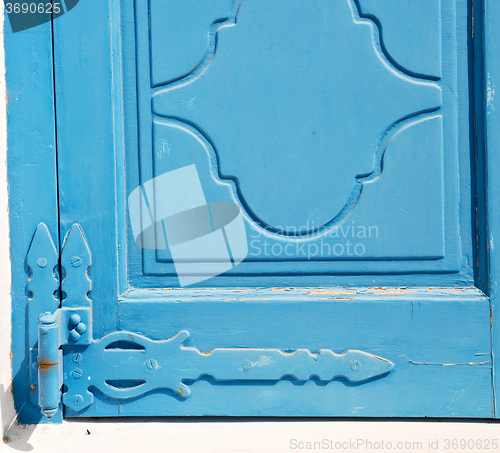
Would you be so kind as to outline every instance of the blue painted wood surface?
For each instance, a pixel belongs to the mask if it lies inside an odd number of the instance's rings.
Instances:
[[[66,234],[76,221],[80,224],[94,253],[98,253],[99,259],[94,262],[89,272],[94,285],[92,297],[98,300],[113,301],[118,290],[119,272],[116,257],[121,245],[116,226],[124,223],[123,212],[117,207],[123,180],[123,163],[121,159],[119,106],[121,93],[119,80],[113,80],[111,76],[120,58],[118,37],[113,38],[112,33],[117,34],[119,21],[110,23],[110,6],[106,1],[94,6],[88,2],[81,2],[72,12],[54,22],[54,54],[58,139],[59,196],[61,205],[60,218],[62,235]],[[117,329],[117,304],[111,303],[94,304],[94,334],[96,338]],[[73,49],[82,49],[78,53]]]
[[[429,21],[415,27],[433,29],[426,36],[426,48],[442,47],[446,53],[441,76],[420,74],[395,63],[384,37],[398,30],[397,14],[406,15],[405,5],[392,10],[383,26],[368,4],[347,1],[310,8],[304,16],[298,6],[277,7],[228,1],[201,8],[189,2],[167,14],[165,3],[151,1],[151,29],[145,9],[138,4],[134,15],[124,3],[124,17],[135,22],[135,35],[124,34],[125,55],[137,47],[137,80],[140,175],[136,166],[128,166],[128,192],[153,177],[195,162],[207,197],[239,203],[245,211],[250,256],[236,268],[206,282],[206,286],[369,284],[373,279],[362,274],[376,274],[376,284],[409,284],[414,277],[397,278],[394,274],[426,273],[415,279],[415,283],[468,285],[473,281],[471,227],[470,170],[468,118],[467,6],[465,2],[439,2],[411,4]],[[177,280],[169,251],[128,248],[130,276],[133,286],[176,286]],[[341,227],[345,238],[353,227],[377,228],[377,237],[360,241],[364,251],[362,258],[350,255],[339,238],[284,237],[269,231],[309,231],[322,226]],[[420,62],[419,51],[408,43],[408,30],[398,49]],[[137,112],[135,102],[124,107],[130,125]],[[382,84],[392,83],[393,98],[387,96]],[[196,15],[196,19],[182,28],[178,21]],[[151,95],[156,116],[151,135]],[[307,259],[305,250],[325,250]],[[442,36],[433,37],[437,33],[431,23],[438,21]],[[136,82],[125,79],[125,85],[136,91]],[[135,141],[127,148],[136,160]],[[308,32],[319,22],[323,25],[317,33]],[[378,9],[384,18],[390,6]],[[439,51],[434,58],[441,65]],[[146,50],[151,42],[151,56]]]
[[[19,422],[46,422],[38,407],[31,404],[32,397],[36,402],[37,395],[31,396],[33,390],[30,379],[32,359],[30,349],[36,346],[36,332],[29,332],[27,328],[29,315],[27,282],[30,272],[26,262],[27,252],[38,224],[44,221],[57,245],[59,243],[54,106],[51,22],[19,33],[12,33],[7,18],[5,18],[4,29],[8,120],[7,155],[9,196],[10,242],[12,274],[12,363],[13,383],[12,388],[3,388],[1,392],[13,392]],[[62,420],[60,416],[52,421]]]
[[[496,90],[500,80],[500,61],[498,55],[500,33],[496,25],[500,16],[500,6],[497,2],[486,0],[484,4],[484,17],[484,37],[482,42],[484,54],[484,72],[478,72],[484,79],[483,92],[486,103],[484,111],[485,127],[486,151],[487,155],[488,209],[487,213],[488,219],[487,242],[488,246],[490,271],[489,280],[489,285],[491,293],[492,317],[492,347],[494,364],[493,375],[493,381],[495,388],[495,415],[498,416],[499,403],[498,387],[500,380],[499,358],[500,338],[500,327],[499,323],[500,309],[499,291],[500,271],[500,257],[497,244],[500,233],[500,215],[498,197],[500,182],[498,173],[500,164],[499,158],[500,142],[500,119],[498,113],[499,108],[496,99]]]
[[[490,275],[488,225],[488,205],[489,191],[487,182],[488,160],[486,145],[487,140],[485,120],[486,110],[486,97],[484,68],[485,64],[485,44],[484,15],[485,5],[484,1],[474,2],[473,9],[471,4],[471,15],[474,14],[474,39],[470,40],[469,48],[472,49],[474,58],[470,63],[470,71],[473,87],[471,94],[471,104],[474,114],[474,121],[470,126],[472,131],[471,136],[473,153],[472,158],[473,165],[472,174],[472,185],[473,197],[476,201],[475,216],[476,221],[473,226],[473,236],[476,240],[476,248],[474,258],[476,263],[475,274],[476,286],[486,294],[490,295]]]
[[[494,414],[489,300],[475,285],[488,293],[484,256],[475,238],[482,226],[474,228],[476,204],[470,185],[485,186],[471,156],[472,104],[471,75],[470,3],[464,0],[373,2],[369,0],[323,1],[306,10],[295,0],[282,5],[261,2],[221,0],[207,4],[150,1],[150,27],[147,1],[85,3],[53,23],[61,235],[76,221],[82,225],[92,253],[92,299],[95,340],[120,329],[161,341],[187,329],[191,334],[190,345],[205,353],[217,348],[330,349],[339,354],[353,348],[391,359],[396,368],[384,379],[356,386],[337,381],[230,383],[207,377],[185,383],[197,397],[183,400],[166,391],[154,390],[145,396],[125,400],[111,398],[94,389],[94,404],[83,412],[66,411],[66,416],[177,415],[406,416],[490,417]],[[141,250],[133,240],[126,199],[133,190],[160,174],[195,164],[206,196],[211,201],[233,201],[241,206],[249,239],[258,234],[253,255],[227,273],[198,284],[209,289],[180,289],[169,250]],[[328,228],[342,227],[339,238],[328,238],[330,248],[349,236],[353,227],[376,227],[377,235],[362,242],[367,251],[361,256],[318,254],[305,260],[296,249],[291,255],[273,252],[289,245],[324,245],[310,232],[324,225]],[[38,192],[31,195],[39,223],[46,209],[55,203],[40,204]],[[14,310],[19,316],[26,304],[25,294],[14,296]],[[16,332],[14,349],[21,357],[26,347]],[[27,159],[8,169],[13,182]],[[20,379],[17,402],[25,401],[26,383]],[[18,258],[26,253],[21,240],[15,247]],[[26,421],[36,421],[36,408],[31,407]],[[282,234],[304,226],[303,235]],[[46,160],[43,165],[55,172],[55,161]],[[9,131],[20,134],[22,126],[11,124]],[[9,118],[29,118],[31,113],[21,112]]]
[[[146,414],[238,414],[339,415],[444,415],[492,416],[492,394],[483,392],[490,370],[487,298],[467,291],[460,302],[454,293],[441,293],[436,300],[429,291],[387,300],[379,293],[366,307],[344,301],[350,295],[326,295],[303,299],[297,292],[285,297],[251,292],[247,299],[223,291],[225,287],[414,285],[467,286],[474,284],[470,186],[467,2],[443,1],[425,27],[438,20],[440,32],[428,33],[426,43],[435,51],[427,66],[419,64],[418,48],[391,38],[401,24],[379,7],[380,20],[375,20],[373,5],[353,2],[322,3],[304,13],[295,1],[282,8],[245,2],[223,1],[202,7],[190,2],[172,7],[178,14],[168,14],[168,4],[151,1],[151,28],[144,3],[123,2],[118,14],[93,24],[82,14],[56,23],[56,86],[65,87],[60,93],[64,117],[75,107],[90,118],[77,124],[62,120],[59,133],[62,225],[81,220],[96,262],[103,259],[107,266],[92,270],[92,299],[108,301],[94,306],[97,338],[118,328],[137,332],[160,341],[184,329],[198,333],[195,342],[207,349],[242,346],[288,348],[352,348],[349,343],[382,350],[384,344],[398,344],[392,358],[405,356],[384,386],[385,399],[408,383],[406,402],[380,403],[367,388],[349,388],[338,408],[314,398],[303,408],[276,404],[287,391],[280,382],[272,400],[248,407],[254,387],[195,383],[218,392],[219,406],[207,409],[208,402],[182,403],[156,391],[149,397],[119,402],[95,391],[95,404],[83,413],[66,412],[73,416]],[[378,226],[377,241],[366,241],[367,255],[361,258],[319,256],[312,259],[267,255],[261,250],[231,271],[199,285],[222,288],[203,303],[191,304],[188,290],[178,300],[168,292],[145,292],[142,298],[127,292],[116,305],[109,295],[120,270],[127,269],[128,288],[170,288],[178,285],[171,256],[167,250],[142,250],[128,240],[126,260],[116,241],[132,233],[113,214],[124,215],[124,197],[152,178],[195,163],[207,199],[239,203],[245,213],[247,233],[281,246],[314,243],[307,230],[325,224],[328,228],[362,226]],[[458,323],[463,317],[481,325],[477,332],[459,345]],[[346,326],[373,333],[362,343],[339,327]],[[124,155],[121,147],[119,85],[123,83]],[[305,236],[289,237],[279,229],[307,227]],[[421,324],[412,320],[418,303],[424,304]],[[87,176],[94,182],[83,191],[75,182]],[[85,132],[98,120],[101,132],[89,137]],[[99,53],[90,48],[98,29],[101,41]],[[121,49],[117,48],[112,31],[122,29]],[[334,382],[324,387],[340,394],[346,390]],[[394,63],[398,50],[406,55],[405,63]],[[443,335],[442,319],[449,319],[449,333]],[[453,402],[463,391],[466,396],[456,408]],[[151,398],[165,400],[151,410]],[[84,48],[83,54],[68,53],[74,47]],[[471,385],[460,387],[465,372]],[[413,395],[423,392],[428,397],[418,401]],[[275,8],[262,18],[260,12],[268,7]],[[114,102],[99,103],[99,96]],[[105,151],[114,142],[114,153]],[[341,37],[349,36],[350,48]],[[421,328],[427,333],[416,339]],[[448,346],[442,335],[455,344]],[[447,370],[445,363],[458,364]]]
[[[385,48],[388,54],[392,57],[391,62],[401,70],[409,74],[426,78],[440,78],[442,73],[442,20],[446,15],[441,13],[442,0],[431,0],[415,2],[388,0],[382,2],[375,0],[358,0],[361,15],[371,18],[378,22],[383,32]]]
[[[140,291],[127,295],[120,304],[120,327],[156,339],[168,338],[184,326],[189,326],[191,337],[187,344],[207,353],[216,347],[272,347],[280,349],[309,348],[313,350],[330,348],[338,354],[354,348],[379,355],[393,362],[396,366],[387,377],[367,384],[351,386],[335,380],[323,386],[321,382],[309,381],[302,385],[287,380],[266,386],[237,383],[226,385],[209,378],[188,383],[192,396],[184,401],[173,398],[171,393],[158,391],[135,401],[115,401],[115,405],[108,406],[106,398],[97,397],[96,406],[88,411],[85,416],[118,412],[123,415],[140,415],[150,413],[154,405],[156,413],[164,415],[216,415],[369,416],[492,417],[491,364],[489,333],[489,304],[479,291],[409,289],[396,291],[376,289],[313,288],[304,290],[230,290],[217,292],[212,290],[172,290],[167,297],[164,291]]]

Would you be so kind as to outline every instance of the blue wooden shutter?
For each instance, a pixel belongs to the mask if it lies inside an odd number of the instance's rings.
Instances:
[[[54,66],[61,237],[77,222],[82,227],[92,255],[91,292],[94,340],[123,330],[157,342],[189,331],[185,346],[205,353],[220,349],[278,350],[282,355],[305,349],[313,355],[324,349],[340,355],[350,350],[377,355],[395,365],[390,373],[354,384],[347,379],[328,380],[308,373],[306,365],[297,365],[307,378],[296,370],[248,381],[200,366],[199,373],[182,381],[191,394],[186,400],[157,385],[126,399],[89,386],[95,401],[83,411],[66,408],[67,416],[174,415],[411,416],[492,417],[493,409],[491,378],[490,303],[479,278],[484,268],[482,246],[477,244],[477,194],[481,192],[474,153],[471,5],[465,0],[386,1],[356,0],[266,2],[262,0],[219,0],[206,4],[154,0],[91,5],[81,1],[70,13],[54,21]],[[158,352],[157,363],[169,361]]]

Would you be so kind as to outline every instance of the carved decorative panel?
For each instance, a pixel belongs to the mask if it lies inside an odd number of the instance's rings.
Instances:
[[[263,0],[220,0],[208,3],[149,0],[149,6],[138,1],[135,9],[139,174],[127,179],[128,191],[169,172],[194,164],[207,202],[230,202],[240,207],[247,235],[237,247],[249,251],[243,262],[206,283],[218,286],[252,284],[251,275],[286,276],[387,273],[461,273],[469,276],[467,257],[469,244],[470,220],[470,213],[459,211],[460,203],[470,203],[467,192],[460,192],[461,174],[468,174],[468,149],[458,147],[459,104],[467,101],[457,96],[457,66],[464,63],[454,35],[457,26],[451,0],[401,1],[342,0],[307,3],[298,0],[270,3]],[[161,227],[156,228],[157,250],[142,249],[131,243],[128,257],[138,277],[152,275],[151,285],[177,286],[173,258]],[[161,212],[162,193],[155,191],[150,212]],[[128,158],[137,163],[137,149],[129,147]],[[411,27],[402,17],[412,16]]]

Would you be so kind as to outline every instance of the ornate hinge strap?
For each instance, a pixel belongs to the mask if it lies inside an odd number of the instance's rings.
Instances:
[[[87,271],[91,264],[90,252],[82,231],[79,225],[73,225],[65,239],[61,259],[61,270],[64,278],[60,290],[59,283],[58,254],[46,225],[41,223],[37,228],[27,256],[27,264],[30,270],[28,288],[30,296],[29,309],[30,382],[32,390],[30,398],[31,404],[40,407],[43,414],[49,419],[56,414],[60,406],[63,369],[62,351],[61,346],[70,345],[85,345],[91,343],[91,302],[88,296],[91,286]]]
[[[251,349],[239,348],[215,349],[208,353],[202,353],[196,348],[184,346],[189,336],[188,332],[184,331],[168,340],[156,341],[128,332],[118,332],[110,334],[97,341],[93,341],[81,355],[78,348],[66,348],[64,382],[68,390],[63,396],[63,404],[76,411],[80,411],[93,403],[93,395],[88,389],[93,386],[109,397],[122,398],[132,398],[158,388],[173,390],[186,399],[190,394],[190,390],[182,381],[195,380],[206,374],[219,381],[278,381],[288,376],[300,381],[306,381],[314,377],[323,381],[330,381],[340,376],[352,382],[361,382],[384,376],[394,368],[390,361],[365,352],[352,350],[340,355],[328,350],[321,350],[315,354],[303,349],[288,354],[276,349]],[[125,350],[120,348],[120,342],[127,345]]]

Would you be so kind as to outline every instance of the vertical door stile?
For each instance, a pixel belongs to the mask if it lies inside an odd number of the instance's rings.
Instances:
[[[495,404],[495,417],[499,415],[500,381],[500,290],[499,286],[500,272],[500,250],[498,245],[500,240],[500,117],[498,112],[500,106],[496,99],[496,91],[500,85],[500,30],[497,25],[500,18],[500,3],[494,0],[485,0],[483,14],[484,12],[484,71],[485,119],[487,170],[484,183],[487,187],[488,194],[487,210],[483,214],[488,216],[488,225],[487,240],[489,255],[489,263],[490,269],[489,280],[491,303],[491,324],[492,342],[493,374],[492,378]]]
[[[4,19],[4,37],[6,76],[7,117],[7,162],[9,197],[10,250],[12,276],[11,292],[12,300],[12,364],[14,401],[20,423],[36,423],[44,420],[39,408],[30,404],[32,392],[29,363],[31,359],[30,342],[27,319],[29,308],[29,297],[27,293],[27,278],[32,274],[27,265],[27,253],[39,223],[44,222],[52,238],[59,244],[58,223],[57,175],[55,131],[52,33],[52,25],[49,21],[32,29],[13,33],[6,13]]]

